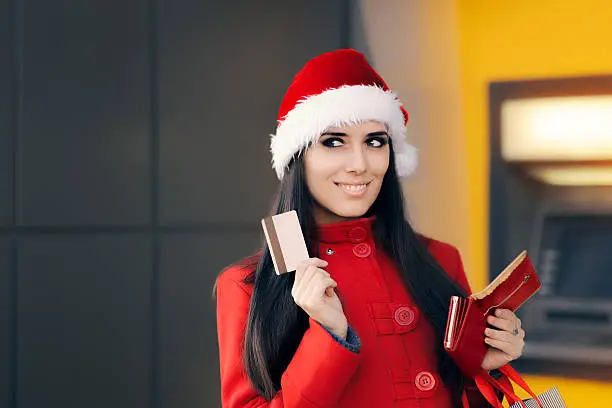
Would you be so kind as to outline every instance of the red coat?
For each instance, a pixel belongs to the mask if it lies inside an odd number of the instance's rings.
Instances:
[[[406,291],[397,270],[387,256],[376,248],[371,231],[371,219],[361,219],[320,226],[320,257],[330,263],[326,269],[337,282],[348,321],[360,338],[362,345],[359,353],[352,352],[342,346],[316,322],[312,321],[281,380],[282,389],[271,402],[267,402],[255,392],[244,373],[241,352],[252,287],[240,281],[251,271],[238,267],[231,267],[224,271],[218,280],[217,293],[217,318],[220,361],[222,406],[228,408],[328,408],[395,407],[444,408],[451,407],[450,396],[437,372],[433,327],[420,312]],[[458,250],[450,245],[432,239],[429,245],[430,252],[445,271],[469,292],[469,287]],[[472,406],[483,405],[479,395],[471,395]]]

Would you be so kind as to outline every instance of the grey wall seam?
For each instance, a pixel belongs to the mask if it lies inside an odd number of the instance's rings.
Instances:
[[[13,101],[12,114],[13,158],[13,202],[12,227],[20,225],[22,216],[21,211],[22,198],[21,195],[21,173],[20,169],[21,161],[21,147],[23,128],[23,101],[24,61],[23,57],[24,39],[24,0],[13,0],[11,17],[12,19],[12,34],[13,38],[12,51],[13,75],[12,85],[13,93],[12,97]]]
[[[339,27],[341,31],[340,36],[340,44],[341,48],[351,48],[352,26],[351,22],[352,14],[352,2],[357,0],[342,0],[341,5],[341,11],[342,21]]]
[[[10,248],[10,301],[9,301],[11,313],[10,334],[10,364],[9,387],[12,391],[10,397],[10,406],[13,408],[18,408],[18,331],[19,327],[18,314],[18,257],[17,238],[12,238]]]
[[[239,223],[231,224],[209,223],[198,224],[194,223],[193,225],[175,226],[160,226],[156,227],[148,226],[58,226],[43,226],[11,227],[0,227],[0,235],[25,236],[23,235],[37,234],[41,235],[50,234],[147,234],[155,235],[172,234],[199,234],[222,233],[261,232],[261,226],[256,223]]]
[[[159,366],[159,337],[161,334],[159,327],[159,301],[160,297],[159,288],[160,260],[160,236],[154,236],[151,241],[152,242],[151,253],[152,255],[150,291],[150,301],[151,307],[150,311],[151,327],[151,336],[150,379],[150,404],[151,408],[157,408],[161,406],[160,399]]]
[[[11,26],[12,102],[11,122],[13,163],[12,198],[12,221],[8,233],[12,232],[21,222],[21,173],[20,169],[21,161],[21,153],[23,105],[23,74],[24,62],[23,58],[24,38],[24,0],[13,0],[10,4],[11,9],[10,18]],[[18,397],[19,393],[18,368],[19,345],[18,338],[19,329],[18,308],[19,295],[18,274],[18,247],[17,238],[13,236],[11,240],[10,281],[11,298],[10,302],[11,312],[10,337],[10,369],[9,380],[12,391],[10,397],[10,404],[13,408],[17,408],[19,404]]]
[[[149,34],[148,50],[149,54],[150,130],[150,226],[154,233],[151,237],[151,255],[150,308],[150,379],[150,408],[156,408],[160,406],[159,394],[160,390],[159,377],[159,286],[160,241],[158,236],[159,220],[159,119],[159,70],[158,63],[159,57],[158,25],[159,4],[157,0],[148,0]]]
[[[158,15],[159,5],[157,0],[149,0],[148,4],[149,8],[149,45],[148,49],[149,57],[149,64],[150,112],[150,169],[151,197],[150,220],[151,226],[155,227],[159,225],[159,123],[159,80],[158,57],[159,52],[158,39]]]

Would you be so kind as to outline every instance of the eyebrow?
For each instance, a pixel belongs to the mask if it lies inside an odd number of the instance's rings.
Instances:
[[[385,136],[389,137],[388,133],[385,131],[378,131],[376,132],[371,132],[366,135],[366,137],[370,137]],[[342,132],[325,132],[321,134],[323,135],[336,136],[347,136],[347,134]]]

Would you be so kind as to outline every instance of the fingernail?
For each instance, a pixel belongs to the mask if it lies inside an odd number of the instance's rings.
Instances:
[[[501,316],[502,312],[500,309],[497,309],[495,313],[496,315],[497,316]]]

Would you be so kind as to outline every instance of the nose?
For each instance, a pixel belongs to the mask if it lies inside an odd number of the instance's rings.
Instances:
[[[358,174],[365,172],[367,168],[367,162],[366,153],[363,148],[363,147],[359,145],[355,145],[348,154],[346,169],[347,172],[352,172]]]

